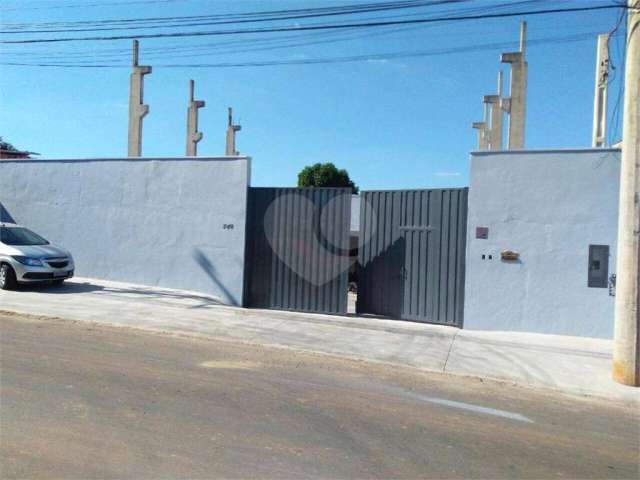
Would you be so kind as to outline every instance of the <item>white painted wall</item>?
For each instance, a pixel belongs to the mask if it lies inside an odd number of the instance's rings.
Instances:
[[[610,245],[609,274],[615,273],[620,152],[612,149],[584,150],[560,151],[478,152],[471,155],[466,276],[465,316],[464,327],[469,329],[519,331],[607,338],[612,338],[614,299],[608,293],[608,289],[587,287],[588,257],[589,243]],[[501,261],[500,252],[507,249],[519,252],[520,260],[516,263]],[[488,240],[475,239],[477,226],[489,227]]]
[[[76,275],[205,292],[214,295],[226,304],[241,304],[243,287],[245,226],[250,161],[247,157],[219,158],[198,157],[165,159],[116,159],[0,161],[0,203],[14,220],[33,229],[53,242],[70,249],[76,261]]]

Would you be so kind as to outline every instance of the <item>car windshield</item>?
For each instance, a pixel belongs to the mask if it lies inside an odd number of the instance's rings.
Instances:
[[[6,245],[19,246],[47,245],[49,242],[35,233],[24,227],[10,227],[2,226],[0,229],[0,241]]]

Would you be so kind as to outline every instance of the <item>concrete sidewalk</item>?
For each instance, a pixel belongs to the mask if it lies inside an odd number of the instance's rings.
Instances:
[[[544,387],[569,393],[590,395],[628,402],[640,402],[640,390],[617,384],[610,379],[612,342],[607,340],[524,333],[467,331],[448,327],[385,319],[349,316],[336,316],[265,310],[250,310],[220,305],[211,297],[198,293],[149,287],[98,280],[77,278],[60,287],[32,287],[10,292],[0,291],[0,310],[4,311],[131,327],[175,334],[204,336],[217,339],[239,341],[413,367],[431,371],[501,380],[527,386]]]

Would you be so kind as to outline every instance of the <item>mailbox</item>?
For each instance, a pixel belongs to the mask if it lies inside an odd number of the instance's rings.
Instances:
[[[500,253],[501,256],[501,260],[506,261],[518,261],[519,259],[519,253],[514,251],[509,250],[505,250]]]

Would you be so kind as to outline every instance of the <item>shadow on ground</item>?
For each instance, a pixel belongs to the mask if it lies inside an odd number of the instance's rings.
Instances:
[[[126,296],[138,296],[145,299],[164,299],[196,301],[201,303],[187,307],[192,309],[225,304],[212,297],[191,292],[186,292],[129,287],[117,287],[98,285],[87,282],[66,282],[61,285],[44,284],[22,285],[18,287],[17,291],[34,292],[52,295],[59,295],[85,293],[97,293],[101,295]]]
[[[100,285],[96,285],[86,282],[88,283],[65,283],[61,285],[56,285],[44,283],[40,284],[24,285],[19,285],[17,288],[18,291],[34,292],[50,294],[68,294],[85,293],[105,290],[105,287]]]

